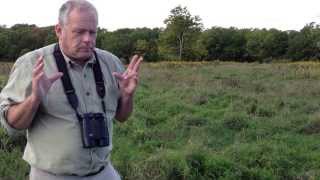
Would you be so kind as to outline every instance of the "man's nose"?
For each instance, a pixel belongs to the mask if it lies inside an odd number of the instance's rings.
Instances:
[[[82,38],[84,42],[92,42],[93,40],[93,38],[89,32],[88,32],[84,33],[84,34]]]

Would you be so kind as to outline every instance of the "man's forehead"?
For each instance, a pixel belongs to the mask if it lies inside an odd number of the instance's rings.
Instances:
[[[97,18],[92,14],[88,14],[82,13],[80,14],[76,14],[69,16],[67,23],[68,24],[74,27],[85,28],[85,27],[96,28],[97,26]]]
[[[75,8],[71,10],[69,14],[69,18],[71,16],[83,16],[92,18],[97,19],[98,19],[98,16],[96,11],[92,9],[87,9]]]
[[[82,24],[72,23],[74,24],[70,24],[65,27],[71,30],[86,31],[97,31],[97,25],[93,24],[90,25],[86,24]]]

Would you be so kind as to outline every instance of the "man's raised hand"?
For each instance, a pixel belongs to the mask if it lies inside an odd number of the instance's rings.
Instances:
[[[134,93],[138,83],[138,74],[140,65],[143,60],[143,58],[142,56],[134,55],[132,59],[125,72],[123,73],[113,72],[113,75],[118,79],[119,83],[120,90],[122,97],[125,96],[132,96]]]
[[[32,72],[32,94],[31,94],[35,99],[36,100],[41,101],[42,99],[48,92],[53,83],[58,79],[62,77],[63,73],[59,72],[56,73],[49,77],[45,74],[44,69],[44,64],[43,57],[41,54],[37,60]]]

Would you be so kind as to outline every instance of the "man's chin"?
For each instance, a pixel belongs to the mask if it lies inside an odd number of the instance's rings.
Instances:
[[[78,57],[81,58],[90,58],[92,56],[93,52],[91,50],[89,51],[82,51],[78,53]]]
[[[82,61],[85,60],[89,60],[92,56],[92,52],[83,53],[82,51],[82,53],[78,53],[77,55],[73,57],[74,60],[78,60]]]

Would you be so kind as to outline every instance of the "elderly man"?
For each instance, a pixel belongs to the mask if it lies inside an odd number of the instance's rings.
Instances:
[[[138,72],[142,57],[134,56],[125,71],[117,57],[106,51],[94,47],[97,35],[98,15],[94,6],[85,0],[69,0],[61,6],[59,13],[59,22],[55,27],[58,43],[41,48],[26,54],[19,58],[14,65],[7,84],[3,89],[0,95],[0,107],[1,123],[11,135],[27,130],[27,142],[23,158],[31,165],[30,180],[65,180],[78,179],[107,180],[120,179],[119,175],[110,162],[110,155],[112,147],[112,122],[114,118],[122,122],[128,118],[133,109],[133,95],[138,82]]]

